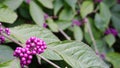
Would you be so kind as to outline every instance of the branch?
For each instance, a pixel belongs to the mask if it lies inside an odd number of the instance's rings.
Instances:
[[[68,40],[72,40],[71,39],[62,29],[59,29],[60,33]]]
[[[13,38],[3,33],[0,34],[2,35],[15,43],[23,47],[25,47],[25,46]],[[49,60],[42,56],[38,55],[38,56],[47,62],[52,65],[56,68],[61,68],[59,66]]]
[[[90,36],[93,43],[94,47],[96,53],[99,54],[99,52],[97,48],[96,42],[93,35],[90,24],[87,18],[84,19],[86,19],[86,23],[88,26],[88,31]]]
[[[38,55],[39,57],[50,64],[56,68],[62,68],[60,67],[54,63],[40,55]]]
[[[23,47],[25,46],[19,42],[11,37],[3,33],[0,34],[2,35],[15,43]]]

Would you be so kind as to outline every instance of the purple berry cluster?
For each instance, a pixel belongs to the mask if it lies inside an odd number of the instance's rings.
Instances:
[[[114,28],[108,28],[105,32],[106,35],[111,34],[114,36],[117,36],[118,35],[118,31]]]
[[[87,22],[86,19],[87,18],[85,18],[81,20],[73,19],[72,22],[72,26],[76,25],[79,26],[80,26]]]
[[[9,28],[3,28],[1,22],[0,24],[0,34],[3,33],[8,34],[6,35],[10,35],[10,31]],[[2,35],[0,35],[0,43],[4,43],[5,41],[5,37]]]
[[[29,50],[30,52],[31,50],[32,54],[39,54],[43,53],[46,48],[47,48],[46,43],[42,40],[38,38],[34,37],[31,37],[31,38],[27,40],[26,45],[26,46]]]
[[[17,47],[14,53],[14,56],[19,57],[21,66],[23,67],[21,68],[24,68],[24,65],[29,65],[31,62],[32,57],[32,53],[28,50],[28,48]]]
[[[14,56],[19,57],[21,62],[21,66],[24,67],[25,65],[29,65],[31,62],[32,56],[34,55],[43,53],[44,51],[47,47],[45,42],[44,41],[40,39],[35,37],[33,37],[29,38],[26,42],[26,47],[25,48],[17,47],[14,53]]]
[[[74,19],[73,21],[72,19],[72,26],[77,25],[77,26],[81,26],[82,24],[82,22],[78,20]]]

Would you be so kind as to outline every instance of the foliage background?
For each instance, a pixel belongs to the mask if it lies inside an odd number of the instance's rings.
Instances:
[[[49,48],[42,54],[41,55],[48,59],[52,61],[63,68],[67,67],[68,68],[120,68],[120,41],[120,26],[120,7],[119,0],[104,0],[100,2],[96,0],[44,0],[31,0],[30,3],[25,0],[0,0],[0,21],[5,27],[9,27],[11,30],[11,37],[12,37],[24,44],[27,39],[32,36],[35,36],[45,40]],[[14,50],[18,45],[11,41],[7,39],[6,38],[6,42],[0,46],[0,67],[3,68],[20,68],[19,61],[19,59],[17,59],[12,55]],[[34,58],[29,66],[29,68],[40,68],[38,67],[45,68],[54,68],[46,62],[42,60],[41,60],[39,56],[34,56]],[[114,33],[105,34],[106,30],[110,28],[114,28],[117,32],[117,35],[114,35]],[[99,50],[99,55],[96,55],[95,51]],[[68,35],[69,37],[64,36],[64,33]]]

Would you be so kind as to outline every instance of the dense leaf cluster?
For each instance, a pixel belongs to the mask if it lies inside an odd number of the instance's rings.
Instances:
[[[37,37],[45,41],[48,47],[44,53],[40,55],[50,60],[51,60],[57,64],[62,68],[68,67],[69,68],[108,68],[112,67],[116,68],[120,68],[120,48],[119,43],[120,39],[119,31],[120,33],[120,6],[119,1],[115,0],[99,0],[101,1],[95,0],[30,0],[30,3],[26,0],[0,0],[0,21],[5,27],[9,27],[11,32],[11,37],[23,44],[25,44],[26,40],[33,36]],[[0,68],[20,68],[20,63],[19,59],[15,58],[13,55],[13,51],[18,45],[13,42],[12,41],[7,39],[5,43],[0,45]],[[41,67],[48,68],[53,68],[45,62],[41,60],[39,55],[37,55],[33,57],[33,61],[32,62],[29,66],[31,68],[37,68]],[[110,31],[111,27],[114,31]],[[44,16],[47,15],[47,18]],[[41,63],[41,65],[38,64]]]

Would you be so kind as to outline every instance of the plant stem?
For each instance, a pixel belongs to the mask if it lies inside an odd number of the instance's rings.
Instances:
[[[3,33],[0,34],[2,35],[15,43],[23,47],[26,47],[23,45],[19,42],[13,38]],[[61,68],[59,66],[49,60],[42,56],[38,55],[38,56],[47,62],[52,65],[56,68]]]
[[[95,10],[92,12],[90,13],[95,13],[99,10],[99,6],[97,6]]]
[[[60,33],[68,40],[72,40],[71,39],[62,29],[59,29]]]
[[[40,55],[37,56],[42,57],[40,58],[44,60],[56,68],[62,68],[60,67],[49,60]]]
[[[2,35],[15,43],[23,47],[25,46],[19,42],[11,37],[3,33],[0,34]]]
[[[90,24],[87,18],[84,19],[86,19],[86,23],[88,26],[88,31],[90,36],[93,43],[96,54],[99,54],[99,52],[96,45],[96,42],[93,35]]]

